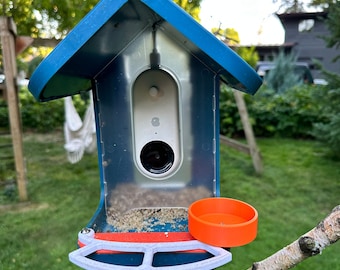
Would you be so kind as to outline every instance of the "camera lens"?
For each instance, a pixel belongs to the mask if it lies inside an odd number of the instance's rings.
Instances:
[[[172,166],[174,161],[174,153],[171,147],[167,143],[160,141],[153,141],[146,144],[143,148],[140,155],[141,161],[144,168],[151,173],[156,174],[160,174],[164,173],[169,170]]]

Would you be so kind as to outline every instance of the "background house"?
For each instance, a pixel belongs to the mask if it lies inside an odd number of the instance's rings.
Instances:
[[[332,61],[340,52],[334,48],[327,48],[325,41],[322,37],[327,36],[329,33],[325,20],[327,17],[327,12],[315,12],[313,13],[286,13],[277,15],[279,18],[285,30],[285,43],[294,44],[291,48],[291,51],[297,55],[299,61],[310,64],[314,78],[322,78],[322,74],[313,66],[313,58],[321,62],[325,69],[340,74],[340,62],[334,62]]]
[[[320,61],[324,68],[335,73],[340,74],[340,61],[334,62],[332,61],[340,52],[334,48],[327,48],[326,43],[322,37],[326,36],[330,33],[324,20],[327,18],[327,12],[315,12],[311,13],[289,13],[277,14],[285,30],[285,42],[280,45],[259,45],[255,47],[259,55],[261,61],[267,61],[272,60],[273,55],[277,54],[280,49],[288,53],[293,52],[297,57],[297,61],[301,62],[305,62],[309,64],[314,78],[323,78],[322,74],[313,63],[313,59]]]

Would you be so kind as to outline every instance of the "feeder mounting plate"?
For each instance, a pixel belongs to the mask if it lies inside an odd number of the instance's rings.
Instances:
[[[81,243],[86,245],[70,253],[69,258],[71,262],[84,269],[103,270],[117,269],[160,270],[186,270],[199,269],[203,270],[216,268],[229,262],[232,260],[232,256],[230,252],[222,248],[208,245],[196,240],[192,240],[176,242],[150,243],[142,243],[120,242],[109,241],[105,240],[95,239],[95,232],[91,229],[86,229],[88,230],[79,232],[78,236]],[[213,257],[203,260],[187,264],[166,266],[156,267],[152,265],[154,255],[159,252],[176,252],[191,251],[194,250],[202,250],[210,253]],[[142,264],[137,266],[126,266],[110,264],[89,259],[87,256],[101,250],[119,252],[133,252],[144,253]]]

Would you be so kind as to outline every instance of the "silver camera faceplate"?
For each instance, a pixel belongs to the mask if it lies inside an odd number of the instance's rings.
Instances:
[[[150,54],[154,48],[152,40],[153,31],[152,27],[145,29],[114,61],[114,65],[109,65],[101,72],[95,85],[95,97],[97,101],[97,107],[102,167],[105,190],[106,206],[111,205],[115,190],[125,185],[140,189],[148,189],[160,192],[172,193],[182,189],[203,188],[206,192],[180,204],[175,194],[169,197],[173,199],[157,202],[158,207],[188,207],[190,203],[198,199],[216,194],[216,181],[217,169],[216,152],[218,136],[216,121],[218,113],[216,109],[219,85],[218,76],[194,56],[184,49],[178,41],[173,39],[159,26],[157,33],[157,48],[160,58],[160,64],[158,69],[150,69]],[[165,161],[150,166],[143,164],[141,153],[155,150],[160,152]],[[136,194],[127,192],[124,196],[130,201],[134,201],[133,209],[153,206],[149,202],[132,200]],[[167,145],[173,152],[173,161],[169,152]],[[151,160],[157,158],[157,154],[151,154]],[[172,162],[168,169],[167,158]]]

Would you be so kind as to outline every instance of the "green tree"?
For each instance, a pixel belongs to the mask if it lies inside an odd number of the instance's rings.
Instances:
[[[237,45],[240,43],[240,40],[238,32],[233,28],[227,28],[223,29],[220,27],[218,28],[212,28],[211,32],[218,38],[230,46]]]
[[[280,3],[280,5],[278,11],[278,12],[289,13],[293,13],[304,12],[305,10],[305,8],[304,1],[300,0],[272,0],[273,3]]]
[[[38,0],[40,1],[33,0],[33,8],[39,12],[43,18],[47,18],[48,22],[49,22],[48,26],[57,25],[56,29],[52,29],[62,34],[62,36],[67,34],[92,8],[97,4],[98,0],[71,0]],[[45,31],[44,27],[42,27]]]
[[[17,26],[18,34],[36,37],[53,37],[63,37],[98,3],[98,0],[17,0],[1,0],[0,13],[4,16],[12,17]],[[201,0],[173,0],[190,14],[199,22],[200,4]]]
[[[339,73],[333,73],[326,70],[322,69],[328,84],[320,95],[316,96],[316,98],[323,106],[323,114],[328,115],[328,121],[321,123],[315,123],[313,132],[314,136],[325,143],[333,156],[340,159],[340,105],[339,107],[340,99],[340,77]],[[328,47],[340,48],[340,1],[336,0],[313,0],[311,5],[318,7],[322,7],[328,14],[326,21],[325,21],[329,30],[329,35],[325,36],[324,38]],[[333,61],[340,61],[340,55],[338,54]]]
[[[253,47],[239,47],[234,50],[248,63],[248,64],[254,68],[259,60],[259,55],[257,51],[255,46],[251,46]]]
[[[275,67],[271,70],[267,74],[264,79],[269,88],[273,89],[277,93],[281,93],[290,88],[298,84],[299,82],[299,77],[295,74],[294,69],[294,64],[292,64],[296,62],[296,57],[292,54],[286,54],[281,50],[274,60]]]
[[[0,7],[0,15],[5,16],[12,17],[15,22],[17,26],[18,33],[21,35],[32,35],[37,34],[38,30],[36,26],[39,23],[32,7],[34,0],[18,0],[14,1],[6,0],[2,0]]]
[[[200,20],[199,16],[200,10],[200,4],[202,0],[174,0],[174,2],[180,6],[188,13],[197,21],[199,22]]]
[[[34,38],[40,37],[49,38],[62,38],[97,4],[99,0],[18,0],[1,0],[0,10],[0,14],[4,16],[12,17],[16,25],[18,35],[30,36]],[[199,20],[200,4],[201,0],[173,0],[187,12],[193,16],[198,22]],[[39,55],[40,50],[36,50],[36,53],[29,52],[33,55]],[[0,53],[0,68],[1,66],[2,58]]]
[[[43,34],[49,33],[51,37],[57,35],[63,36],[78,23],[81,18],[99,1],[95,0],[86,0],[88,1],[80,0],[33,0],[3,0],[0,9],[0,13],[5,16],[12,17],[17,26],[18,34],[21,35],[26,35],[34,37],[39,37]]]
[[[330,34],[330,35],[323,38],[326,40],[328,48],[329,47],[333,47],[339,50],[340,46],[340,1],[336,1],[328,4],[328,9],[327,7],[328,12],[328,16],[326,20],[326,23],[328,27]],[[340,56],[339,54],[334,60],[335,61],[339,60]]]
[[[327,9],[328,8],[330,4],[334,4],[339,1],[337,0],[312,0],[310,4],[310,6],[316,7],[320,7],[324,9]]]

